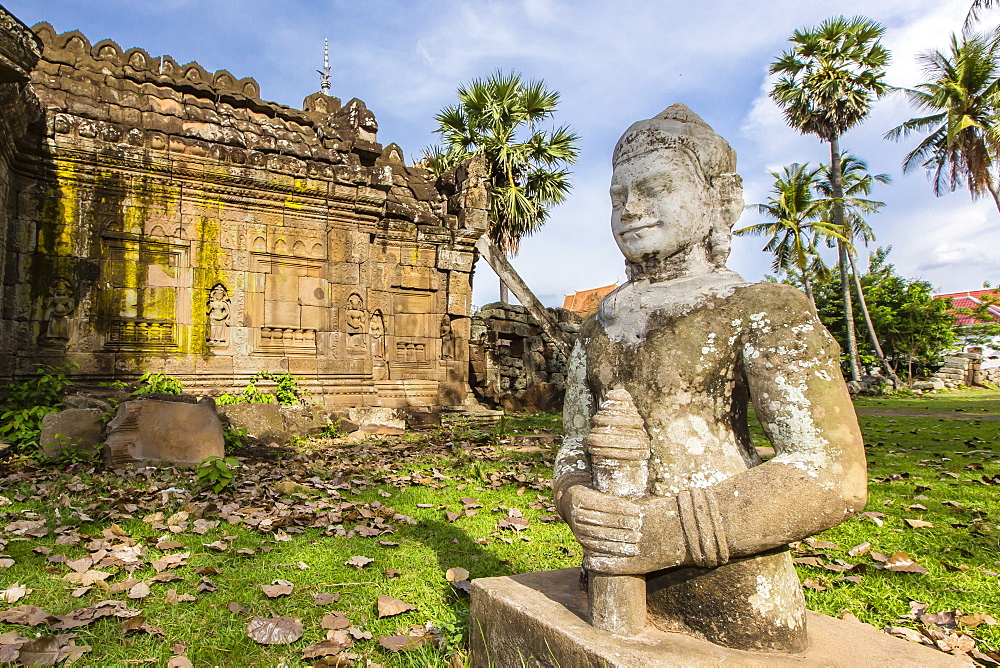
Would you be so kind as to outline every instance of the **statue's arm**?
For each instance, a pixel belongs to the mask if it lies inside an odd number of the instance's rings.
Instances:
[[[569,360],[567,370],[567,385],[563,418],[564,436],[560,450],[557,454],[553,479],[554,501],[561,515],[566,518],[566,514],[561,505],[565,492],[575,484],[589,485],[592,480],[589,459],[583,441],[589,432],[592,418],[596,410],[596,403],[587,381],[586,354],[579,339],[574,345]]]
[[[750,315],[741,352],[745,377],[757,416],[776,452],[775,458],[706,490],[718,514],[709,524],[721,526],[730,557],[749,555],[818,533],[839,523],[863,509],[866,502],[867,473],[862,434],[839,365],[839,346],[814,316],[803,294],[789,289],[783,294],[779,292],[781,308]]]

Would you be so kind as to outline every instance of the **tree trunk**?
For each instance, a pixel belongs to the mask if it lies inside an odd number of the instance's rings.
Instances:
[[[552,314],[543,306],[520,277],[503,252],[499,250],[487,235],[483,235],[476,243],[476,248],[505,284],[507,284],[514,294],[556,346],[568,359],[572,345],[568,336],[559,326]]]
[[[847,246],[845,242],[838,240],[838,248],[841,283],[841,293],[844,311],[847,350],[851,380],[859,381],[861,376],[854,325],[853,309],[848,271],[848,259]],[[841,172],[842,167],[839,146],[839,137],[834,136],[830,138],[831,161],[830,174],[834,200],[833,205],[833,223],[846,237],[850,238],[850,232],[845,229],[843,209],[843,194]]]
[[[499,295],[500,301],[504,304],[509,304],[509,293],[507,285],[501,277],[499,280]]]
[[[876,335],[864,295],[858,272],[854,260],[853,255],[849,255],[850,264],[860,305],[864,316],[870,340],[872,344],[877,357],[886,373],[898,386],[900,381],[895,372],[888,362],[886,358]]]
[[[1000,190],[991,174],[987,181],[987,187],[992,195],[999,212],[1000,210]]]

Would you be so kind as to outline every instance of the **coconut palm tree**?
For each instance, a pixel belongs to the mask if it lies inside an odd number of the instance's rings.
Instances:
[[[758,223],[733,231],[736,236],[769,236],[763,251],[773,252],[772,270],[776,272],[797,275],[815,311],[816,307],[810,275],[816,273],[824,273],[826,268],[816,251],[816,243],[819,237],[838,237],[841,232],[823,218],[825,202],[814,195],[820,168],[809,169],[808,164],[795,164],[784,167],[782,173],[769,172],[775,179],[771,195],[765,203],[751,205],[747,207],[771,219],[771,222]]]
[[[886,133],[885,138],[896,140],[914,133],[928,133],[921,142],[905,156],[903,163],[904,172],[923,166],[932,177],[934,194],[939,196],[966,184],[973,198],[979,198],[989,191],[1000,211],[1000,190],[997,183],[997,161],[1000,154],[1000,79],[1000,33],[989,36],[974,34],[958,36],[953,34],[948,52],[935,51],[920,55],[927,79],[912,89],[902,89],[914,107],[930,114],[909,120]]]
[[[866,220],[865,215],[877,212],[885,206],[884,202],[867,199],[875,183],[891,184],[891,177],[885,173],[873,175],[868,172],[868,166],[866,162],[846,152],[841,158],[841,170],[845,227],[841,231],[847,251],[855,288],[872,347],[882,367],[892,380],[898,382],[894,369],[889,365],[874,329],[855,261],[857,253],[856,242],[860,241],[865,245],[875,240],[874,232]],[[821,177],[816,184],[817,191],[825,200],[828,219],[832,218],[830,212],[833,192],[829,166],[821,166]],[[839,239],[828,239],[828,244],[833,245]]]
[[[566,125],[547,131],[536,126],[552,117],[558,105],[559,93],[548,89],[543,81],[522,81],[520,74],[497,71],[484,79],[477,79],[457,89],[458,104],[445,108],[434,117],[439,127],[434,131],[442,136],[444,146],[434,146],[425,150],[425,163],[437,176],[476,154],[485,158],[492,183],[492,207],[488,234],[500,251],[507,255],[516,255],[522,238],[536,232],[546,221],[551,207],[563,201],[570,188],[569,173],[565,168],[577,159],[579,137]],[[501,280],[501,300],[507,302],[507,288]]]
[[[998,5],[997,0],[974,0],[970,8],[964,23],[964,29],[969,30],[973,24],[977,22],[979,19],[981,12],[992,8]]]
[[[886,93],[889,88],[883,79],[890,52],[879,42],[885,30],[880,24],[864,17],[832,17],[814,29],[795,30],[790,40],[794,45],[771,64],[770,73],[780,75],[769,95],[782,107],[787,122],[802,133],[814,134],[830,144],[830,180],[833,191],[832,204],[832,223],[839,228],[844,227],[843,198],[839,141],[844,133],[862,121],[868,114],[874,101]],[[841,294],[844,304],[849,366],[852,381],[860,379],[860,367],[854,330],[850,287],[848,277],[848,254],[844,242],[838,242],[839,267],[841,278]]]

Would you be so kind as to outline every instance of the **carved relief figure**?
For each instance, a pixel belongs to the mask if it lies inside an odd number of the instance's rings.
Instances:
[[[359,293],[351,293],[348,298],[346,312],[346,326],[348,337],[347,347],[350,354],[355,357],[364,357],[366,353],[366,344],[365,340],[366,328],[364,301]]]
[[[44,327],[40,337],[40,344],[45,345],[58,345],[66,343],[70,337],[70,331],[68,317],[76,308],[73,285],[66,278],[55,278],[49,286],[49,295],[46,299],[43,315]]]
[[[208,300],[206,304],[209,321],[209,331],[207,340],[210,345],[223,346],[228,344],[231,313],[231,301],[229,297],[227,288],[221,283],[216,283],[210,290]]]
[[[455,339],[453,330],[451,324],[451,319],[446,315],[442,317],[440,325],[441,351],[441,359],[447,360],[451,360],[455,359]]]
[[[586,320],[569,361],[564,443],[557,458],[554,485],[557,508],[584,548],[593,624],[623,634],[637,633],[648,619],[661,629],[685,632],[725,646],[748,650],[798,652],[806,647],[804,598],[786,545],[835,525],[862,509],[866,499],[866,466],[861,435],[841,372],[838,346],[817,319],[804,295],[788,285],[749,283],[726,267],[731,227],[742,211],[742,189],[733,149],[700,118],[683,105],[673,105],[655,118],[632,125],[615,147],[611,190],[613,234],[626,259],[628,282],[604,298],[596,315]],[[746,420],[749,399],[777,454],[763,463],[752,444]]]
[[[385,334],[385,330],[383,317],[380,311],[376,310],[372,315],[369,325],[369,334],[371,345],[371,354],[373,362],[373,380],[387,380],[389,376],[388,366],[386,362]]]

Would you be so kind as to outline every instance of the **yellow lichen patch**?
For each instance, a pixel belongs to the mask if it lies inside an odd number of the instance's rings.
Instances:
[[[58,192],[58,212],[54,218],[38,226],[37,246],[40,252],[58,256],[72,256],[74,241],[73,231],[80,228],[80,197],[78,177],[74,168],[66,162],[58,161],[56,165],[56,180]]]

